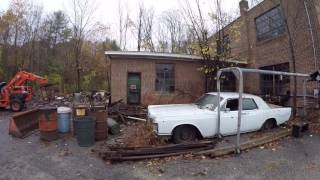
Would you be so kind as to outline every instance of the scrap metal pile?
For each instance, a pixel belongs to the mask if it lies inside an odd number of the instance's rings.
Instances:
[[[194,153],[211,149],[213,149],[217,143],[217,139],[212,141],[205,141],[196,143],[184,144],[175,144],[153,147],[119,147],[115,146],[113,147],[109,147],[109,150],[105,151],[102,151],[98,153],[101,158],[106,161],[116,162],[123,161],[129,161],[146,159],[155,158],[159,158],[173,156],[181,155],[185,154]]]
[[[133,120],[142,121],[146,121],[147,111],[145,106],[129,105],[125,104],[122,99],[121,99],[117,101],[110,104],[109,103],[108,109],[109,115],[118,119],[119,119],[122,123],[127,124],[127,120]]]

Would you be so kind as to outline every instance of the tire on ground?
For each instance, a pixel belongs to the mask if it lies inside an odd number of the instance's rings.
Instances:
[[[267,120],[266,120],[262,126],[261,130],[266,131],[273,129],[276,125],[276,120],[274,119],[269,119]]]
[[[11,111],[15,112],[19,112],[20,111],[24,108],[24,104],[21,100],[17,99],[12,99],[10,103],[10,107]]]
[[[173,142],[177,144],[181,143],[185,143],[195,141],[197,138],[198,140],[198,132],[196,128],[190,125],[181,125],[177,127],[173,130],[173,134],[172,136]]]

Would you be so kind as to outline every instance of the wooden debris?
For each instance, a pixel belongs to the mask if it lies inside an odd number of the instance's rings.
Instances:
[[[280,139],[288,136],[292,134],[291,130],[284,129],[286,130],[281,130],[281,131],[271,135],[266,136],[259,138],[253,139],[246,142],[241,143],[240,148],[241,151],[245,151],[245,150],[260,146]],[[233,153],[235,153],[235,149],[236,149],[234,145],[230,146],[224,147],[210,150],[202,151],[194,154],[203,155],[208,155],[212,157],[215,157],[227,155]]]
[[[128,116],[127,119],[130,119],[139,121],[146,122],[148,120],[144,119],[130,116]]]
[[[100,152],[99,155],[102,159],[109,161],[119,161],[138,160],[154,158],[158,158],[165,157],[174,156],[191,153],[202,151],[214,148],[215,144],[216,146],[216,141],[204,141],[206,142],[202,142],[187,144],[179,144],[162,146],[154,147],[112,147],[111,146],[110,151]]]

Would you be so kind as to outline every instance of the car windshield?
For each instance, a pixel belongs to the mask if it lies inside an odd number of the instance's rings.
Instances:
[[[216,95],[206,94],[204,95],[197,100],[194,104],[198,105],[199,108],[206,108],[214,110],[217,106],[219,104],[218,100],[218,97]],[[220,97],[220,102],[223,98]]]

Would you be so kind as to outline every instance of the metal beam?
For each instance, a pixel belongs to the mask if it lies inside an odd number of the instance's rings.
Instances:
[[[241,71],[245,73],[255,73],[262,74],[279,75],[290,76],[303,77],[307,78],[311,76],[307,75],[309,74],[297,73],[286,72],[278,71],[265,70],[255,69],[242,68],[234,67],[228,67],[230,68],[225,68],[220,70],[220,71],[225,72]]]

